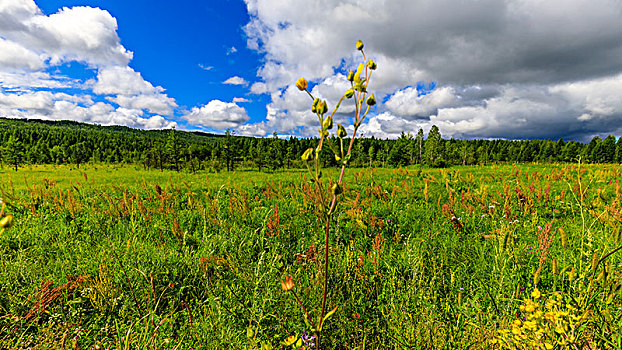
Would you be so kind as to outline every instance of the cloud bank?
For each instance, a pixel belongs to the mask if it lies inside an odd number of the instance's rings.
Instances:
[[[108,11],[90,7],[63,8],[52,14],[44,14],[33,0],[5,0],[0,2],[0,116],[16,118],[69,119],[106,125],[117,124],[146,128],[167,128],[177,126],[179,121],[187,122],[187,128],[235,129],[239,134],[265,136],[275,131],[287,135],[309,136],[317,133],[317,119],[310,111],[310,98],[292,87],[298,77],[305,75],[314,94],[334,104],[348,86],[342,74],[359,60],[353,44],[359,39],[364,40],[366,53],[379,64],[370,87],[380,102],[361,129],[366,136],[397,137],[403,131],[414,133],[437,124],[445,137],[470,138],[560,138],[586,141],[595,135],[622,134],[622,20],[622,2],[607,0],[479,0],[471,1],[449,0],[339,0],[309,1],[245,0],[250,19],[244,28],[247,46],[262,56],[255,81],[248,81],[232,73],[223,83],[257,96],[247,98],[237,97],[230,102],[215,99],[184,111],[164,88],[147,80],[131,66],[133,53],[123,46],[117,32],[117,21]],[[269,102],[260,121],[251,120],[245,108],[267,98]],[[345,101],[335,121],[349,125],[352,104]],[[75,77],[68,72],[75,66],[82,67],[87,76]],[[234,54],[233,47],[224,48]]]
[[[379,106],[363,129],[367,136],[396,137],[403,131],[415,133],[420,127],[427,131],[435,123],[446,137],[477,138],[558,138],[586,140],[595,135],[622,134],[622,106],[615,97],[622,93],[622,2],[606,0],[553,0],[544,2],[535,0],[424,1],[420,0],[307,1],[245,0],[251,20],[245,28],[249,47],[263,54],[266,60],[258,72],[260,80],[252,86],[253,93],[269,93],[272,98],[265,121],[244,128],[259,134],[276,129],[284,133],[313,134],[312,118],[307,111],[309,103],[289,88],[300,75],[312,81],[318,91],[329,96],[331,87],[339,94],[343,92],[335,79],[339,73],[354,65],[354,44],[359,37],[365,42],[367,54],[379,64],[371,87],[386,103]],[[437,87],[427,94],[420,94],[415,87],[419,82],[437,82]]]

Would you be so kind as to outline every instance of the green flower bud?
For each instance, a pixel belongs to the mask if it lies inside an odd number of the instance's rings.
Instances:
[[[317,107],[318,110],[322,115],[327,113],[328,111],[328,107],[326,101],[322,101]]]
[[[354,71],[350,70],[348,70],[347,79],[347,80],[351,82],[354,81],[354,73],[355,75]]]
[[[359,50],[363,50],[364,46],[363,42],[360,40],[358,40],[356,44],[356,49]]]
[[[343,194],[343,189],[339,184],[335,183],[332,187],[332,193],[336,196],[341,194],[342,192]]]
[[[368,65],[369,69],[374,70],[377,68],[377,64],[371,59],[368,60]]]
[[[305,162],[310,160],[313,155],[314,149],[312,148],[308,148],[303,154],[301,157],[302,160],[305,161]]]
[[[322,125],[323,129],[326,130],[330,130],[333,126],[333,120],[331,116],[328,116],[324,121]]]
[[[0,228],[5,229],[7,229],[11,227],[12,226],[13,216],[9,214],[10,215],[8,215],[0,220]]]
[[[316,113],[317,112],[317,108],[320,101],[319,98],[315,98],[312,105],[311,111],[314,113]]]
[[[370,106],[372,106],[376,104],[376,100],[374,94],[373,94],[371,95],[370,95],[366,101],[366,103]]]
[[[356,72],[354,75],[354,82],[357,83],[361,82],[361,75],[363,71],[364,67],[364,64],[360,63],[358,67]]]
[[[349,99],[350,97],[351,99],[354,94],[354,90],[353,89],[349,89],[345,92],[344,96]]]
[[[338,124],[337,131],[336,133],[338,137],[343,138],[347,136],[347,132],[344,126],[340,124]]]

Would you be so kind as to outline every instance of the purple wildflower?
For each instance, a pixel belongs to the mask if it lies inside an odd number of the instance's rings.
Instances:
[[[310,335],[308,331],[306,329],[301,336],[301,340],[303,341],[304,345],[306,345],[310,347],[315,347],[315,344],[310,342],[311,341],[316,337],[314,335]]]

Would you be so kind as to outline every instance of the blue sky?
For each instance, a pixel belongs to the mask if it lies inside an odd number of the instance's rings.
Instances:
[[[206,1],[176,1],[173,6],[170,1],[147,1],[143,0],[125,1],[110,0],[104,1],[46,1],[36,2],[44,14],[52,14],[64,7],[85,6],[98,7],[107,11],[117,20],[121,44],[133,52],[133,57],[129,64],[134,70],[141,73],[144,79],[155,85],[164,87],[169,96],[174,97],[181,109],[188,109],[194,106],[205,104],[214,99],[231,102],[235,98],[244,98],[250,101],[242,104],[252,119],[258,121],[265,117],[269,97],[265,95],[249,96],[248,85],[236,85],[222,84],[235,75],[251,83],[257,79],[256,72],[260,68],[262,56],[256,51],[248,49],[243,28],[249,21],[245,3],[238,0]],[[83,65],[73,63],[74,69],[67,71],[68,75],[82,77],[93,75]],[[177,123],[193,129],[183,120]]]
[[[437,125],[444,137],[478,138],[590,140],[594,135],[622,134],[622,16],[622,3],[608,0],[484,0],[474,1],[450,0],[421,1],[403,0],[316,0],[130,1],[97,1],[1,0],[0,5],[0,116],[13,118],[66,119],[105,125],[123,125],[144,129],[176,127],[180,129],[219,132],[232,128],[238,135],[269,136],[276,130],[281,136],[314,136],[317,132],[317,119],[309,110],[309,99],[292,85],[300,75],[308,78],[313,94],[334,104],[349,86],[343,74],[361,60],[353,45],[359,38],[365,42],[365,53],[379,64],[369,87],[380,102],[359,129],[363,135],[389,138]],[[335,121],[347,125],[351,122],[352,104],[344,103]]]

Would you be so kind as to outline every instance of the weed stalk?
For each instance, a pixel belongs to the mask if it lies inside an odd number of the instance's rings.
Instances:
[[[315,188],[314,194],[316,198],[315,203],[320,203],[320,211],[324,224],[324,240],[325,244],[323,274],[323,286],[320,316],[316,324],[311,321],[303,304],[294,292],[295,298],[302,308],[306,319],[306,323],[309,323],[317,337],[318,349],[320,346],[322,329],[326,320],[335,312],[337,308],[327,313],[327,304],[329,269],[329,250],[331,221],[337,207],[338,197],[343,191],[342,185],[345,171],[352,154],[352,150],[358,129],[371,109],[376,103],[374,94],[368,95],[367,89],[372,73],[378,67],[373,60],[367,58],[363,50],[363,43],[359,40],[355,46],[361,52],[363,61],[358,67],[356,72],[350,70],[347,75],[347,79],[350,83],[351,88],[346,90],[330,114],[329,115],[327,102],[314,97],[308,89],[308,82],[303,78],[297,79],[296,86],[300,91],[306,92],[313,101],[311,111],[317,115],[320,126],[319,133],[320,138],[316,149],[310,148],[305,151],[301,158],[305,162]],[[336,161],[341,163],[341,169],[338,180],[330,185],[330,204],[327,205],[320,169],[320,153],[325,144],[330,148],[334,155]],[[333,127],[333,118],[344,100],[353,98],[355,106],[353,129],[347,148],[344,148],[344,140],[347,136],[346,128],[339,123],[335,132],[339,143],[335,144],[335,140],[329,137],[329,132]],[[283,285],[283,290],[292,290],[293,283]],[[366,108],[362,107],[366,102]],[[288,277],[288,282],[292,280]]]

